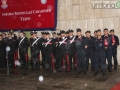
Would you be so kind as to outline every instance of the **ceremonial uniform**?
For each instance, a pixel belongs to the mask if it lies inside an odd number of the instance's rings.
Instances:
[[[30,45],[31,53],[32,67],[33,71],[35,69],[40,69],[40,53],[41,45],[41,41],[39,37],[34,37],[30,39]],[[37,32],[33,31],[32,34],[37,34]]]
[[[51,38],[46,38],[43,43],[42,46],[43,44],[45,58],[45,69],[47,70],[51,69],[54,70],[55,69],[54,64],[54,59],[53,52],[52,47],[53,49],[53,43]],[[46,32],[46,34],[50,34],[48,33]]]
[[[68,50],[70,47],[68,44],[68,38],[64,36],[60,38],[59,41],[58,46],[60,54],[59,57],[60,58],[59,65],[59,71],[63,71],[63,68],[65,68],[67,72],[69,69],[69,63]],[[61,34],[66,32],[62,30],[61,29]]]
[[[29,45],[28,38],[23,36],[21,37],[19,37],[19,53],[21,64],[21,68],[24,68],[28,69],[28,47]]]
[[[76,56],[75,52],[76,52],[75,44],[75,40],[76,36],[68,36],[68,40],[70,45],[70,47],[68,51],[69,53],[67,54],[69,54],[70,68],[71,70],[72,68],[72,62],[73,64],[74,69],[78,68],[77,67],[77,63]],[[73,63],[72,61],[73,59]]]

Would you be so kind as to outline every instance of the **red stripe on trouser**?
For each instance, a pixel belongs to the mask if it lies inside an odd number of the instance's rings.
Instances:
[[[62,67],[64,67],[64,59],[62,57]]]
[[[26,54],[26,61],[28,61],[28,54]]]
[[[15,52],[14,54],[14,67],[16,67],[15,63],[16,57]]]
[[[38,62],[40,62],[40,54],[38,54]]]
[[[69,70],[69,65],[68,54],[66,54],[66,58],[67,66],[67,70]]]
[[[54,64],[54,58],[53,54],[51,54],[52,60],[52,69],[54,70],[55,69]]]

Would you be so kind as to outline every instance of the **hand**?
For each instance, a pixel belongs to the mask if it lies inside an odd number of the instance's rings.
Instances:
[[[85,48],[86,49],[89,47],[86,45]]]
[[[114,43],[112,43],[112,46],[116,44]]]

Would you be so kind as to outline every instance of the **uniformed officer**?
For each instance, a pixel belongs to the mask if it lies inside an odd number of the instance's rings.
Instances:
[[[81,29],[77,28],[76,31],[77,29],[77,36],[75,40],[76,50],[76,54],[78,61],[78,67],[77,74],[78,74],[82,72],[82,66],[83,68],[83,74],[86,74],[86,70],[87,66],[86,68],[86,63],[85,59],[86,55],[87,44],[86,39],[83,35],[82,37]]]
[[[112,37],[112,56],[114,60],[114,69],[117,70],[118,61],[117,60],[117,48],[119,44],[119,38],[115,35],[114,34],[114,30],[112,29],[110,30],[110,34]]]
[[[9,31],[8,33],[7,46],[11,47],[10,48],[10,52],[9,50],[8,55],[9,64],[11,68],[15,68],[14,62],[14,58],[15,46],[14,39],[12,37],[12,32]]]
[[[6,42],[7,41],[7,37],[5,32],[2,33],[3,41]]]
[[[57,66],[56,63],[56,44],[58,41],[56,32],[52,32],[52,41],[53,45],[52,43],[52,48],[53,52],[52,50],[55,61],[55,66]]]
[[[41,65],[42,63],[42,68],[45,68],[45,58],[43,46],[41,46],[41,48],[42,60]],[[45,32],[41,32],[42,37],[41,38],[41,43],[43,43],[46,38],[46,36]]]
[[[0,33],[0,67],[2,68],[6,67],[6,49],[5,51],[6,47],[6,43],[3,41],[2,34],[2,33]]]
[[[98,37],[97,36],[97,30],[95,30],[94,33],[94,38]]]
[[[63,71],[64,68],[66,71],[69,71],[69,62],[68,53],[68,49],[66,49],[70,47],[67,46],[67,39],[68,39],[65,35],[65,31],[64,30],[60,30],[61,36],[60,40],[59,38],[58,48],[59,46],[60,58],[59,67],[59,71]]]
[[[39,70],[40,68],[40,53],[41,45],[41,41],[39,37],[37,37],[37,32],[36,31],[32,31],[31,34],[32,34],[32,38],[30,40],[30,44],[31,54],[32,66],[32,70]]]
[[[15,46],[14,56],[14,60],[18,60],[18,40],[16,34],[15,35],[13,30],[10,30],[10,31],[12,34],[12,38],[14,42]],[[16,66],[15,65],[15,67],[16,67]]]
[[[60,61],[61,56],[60,58],[59,46],[58,46],[60,38],[61,38],[61,33],[57,33],[57,40],[55,44],[56,44],[56,49],[55,50],[56,56],[55,54],[56,64],[56,68],[59,68],[60,67],[59,63],[61,60]]]
[[[108,69],[110,73],[112,70],[112,39],[111,35],[108,34],[108,29],[106,27],[104,30],[104,35],[102,37],[104,41],[105,52],[106,54],[106,58],[108,62]]]
[[[86,35],[86,39],[88,48],[86,50],[86,63],[87,69],[88,71],[89,63],[89,58],[91,61],[91,70],[94,71],[95,65],[94,61],[95,63],[94,58],[94,37],[91,36],[91,32],[90,31],[86,31],[85,33]]]
[[[20,31],[19,33],[19,37],[20,36],[18,40],[19,42],[19,47],[18,45],[20,59],[21,64],[21,68],[29,69],[28,68],[28,55],[27,57],[28,53],[28,47],[29,45],[28,38],[24,36],[24,32],[22,31]]]
[[[94,43],[95,51],[95,71],[94,75],[97,75],[98,74],[99,66],[99,62],[101,59],[102,67],[103,75],[106,76],[106,72],[105,74],[106,70],[106,59],[105,61],[106,58],[104,44],[104,40],[101,36],[101,30],[98,30],[97,33],[97,38],[96,38]]]
[[[42,43],[45,55],[45,68],[47,71],[51,69],[54,70],[55,69],[54,65],[54,61],[53,50],[53,42],[51,37],[50,39],[50,33],[48,32],[44,33],[46,34],[46,38],[43,43]]]
[[[70,69],[74,68],[74,69],[77,69],[77,60],[76,60],[76,53],[75,52],[76,51],[76,48],[75,48],[75,38],[77,37],[73,35],[73,30],[72,29],[70,29],[68,31],[69,32],[68,40],[70,44],[70,48],[69,48],[69,62],[70,62]],[[72,67],[72,64],[73,64],[73,67]],[[72,62],[72,60],[74,61]],[[73,63],[74,62],[74,63]]]

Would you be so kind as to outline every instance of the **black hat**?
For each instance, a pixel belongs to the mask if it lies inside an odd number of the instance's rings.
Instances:
[[[69,34],[69,31],[66,31],[65,34]]]
[[[75,29],[78,31],[76,32],[80,32],[83,31],[79,28]]]
[[[106,30],[108,30],[108,28],[103,29]]]
[[[10,31],[8,31],[8,35],[12,35],[12,32]]]
[[[62,34],[66,32],[64,30],[60,30],[61,35]]]
[[[91,33],[91,31],[86,31],[85,34],[87,33]]]
[[[45,34],[45,32],[41,32],[41,34]]]
[[[56,32],[52,32],[52,34],[56,34]]]
[[[69,33],[74,31],[71,29],[68,30]]]
[[[95,30],[94,33],[97,33],[97,30]]]
[[[111,29],[110,32],[114,32],[114,29]]]
[[[98,29],[97,32],[101,32],[101,29]]]
[[[51,34],[49,32],[45,32],[46,36],[47,35]]]
[[[25,34],[27,33],[23,32],[24,35],[27,35]]]
[[[24,31],[20,30],[19,33],[24,33]]]
[[[61,33],[57,33],[57,35],[61,35]]]
[[[31,35],[36,34],[38,33],[35,31],[31,31],[30,33]]]

